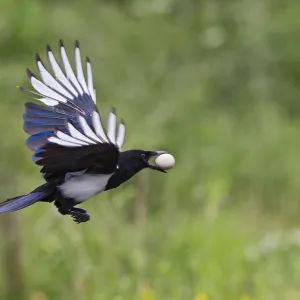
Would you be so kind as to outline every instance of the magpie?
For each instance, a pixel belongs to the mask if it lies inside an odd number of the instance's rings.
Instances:
[[[87,57],[85,61],[85,76],[80,52],[79,41],[75,42],[74,53],[75,73],[71,65],[64,45],[61,39],[59,45],[59,52],[61,60],[61,67],[57,61],[49,45],[46,46],[46,52],[51,72],[45,66],[39,55],[35,55],[36,65],[40,76],[40,80],[27,68],[27,74],[33,90],[19,87],[22,91],[32,93],[42,104],[38,104],[31,102],[26,102],[23,114],[23,129],[29,136],[26,141],[27,147],[33,151],[32,159],[35,164],[39,166],[45,182],[30,193],[6,200],[0,204],[0,213],[13,212],[27,207],[39,202],[45,202],[54,203],[60,214],[71,216],[76,223],[86,222],[90,220],[90,216],[85,209],[75,207],[95,195],[118,187],[140,171],[146,168],[166,173],[162,167],[150,163],[151,158],[168,152],[165,151],[149,151],[138,149],[122,151],[125,138],[125,123],[123,119],[117,120],[115,107],[109,111],[105,128],[99,111],[96,105],[96,92],[93,85],[91,60]]]

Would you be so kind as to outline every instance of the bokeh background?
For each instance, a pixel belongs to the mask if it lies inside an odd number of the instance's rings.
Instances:
[[[27,135],[22,130],[23,103],[32,97],[16,89],[17,85],[29,86],[25,71],[28,66],[35,71],[34,53],[39,52],[45,61],[45,46],[48,42],[57,53],[59,38],[64,40],[68,53],[72,54],[75,38],[80,41],[83,54],[91,58],[99,108],[105,117],[111,106],[116,106],[120,116],[126,120],[128,132],[125,148],[166,149],[176,157],[176,167],[166,175],[151,171],[144,171],[117,190],[95,197],[83,205],[91,213],[91,221],[77,226],[69,217],[61,217],[52,205],[42,203],[16,213],[0,216],[1,233],[0,244],[0,299],[12,300],[209,300],[289,300],[300,299],[300,9],[300,2],[295,0],[122,0],[108,1],[92,0],[78,1],[0,0],[0,122],[1,134],[0,187],[2,199],[29,192],[43,182],[38,168],[31,161],[31,153],[24,144]]]

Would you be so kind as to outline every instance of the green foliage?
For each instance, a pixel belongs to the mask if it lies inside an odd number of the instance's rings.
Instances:
[[[3,199],[27,192],[42,182],[38,168],[32,164],[30,151],[23,145],[27,136],[22,130],[23,102],[31,100],[31,96],[16,90],[15,85],[28,86],[25,67],[35,70],[34,53],[39,52],[46,62],[44,50],[48,42],[56,53],[59,38],[63,39],[70,54],[75,38],[80,41],[83,54],[91,58],[99,108],[104,117],[112,104],[129,127],[125,148],[167,149],[176,157],[176,167],[166,175],[145,171],[119,189],[93,199],[85,204],[91,215],[91,222],[77,227],[69,218],[60,216],[53,207],[43,203],[18,213],[22,265],[19,272],[24,281],[24,299],[42,300],[49,299],[129,300],[180,299],[234,299],[299,299],[300,291],[298,283],[300,269],[298,235],[290,229],[298,226],[300,183],[300,99],[300,47],[298,14],[300,7],[297,1],[265,1],[180,0],[74,1],[3,0],[0,4],[0,62],[1,190]],[[8,297],[3,272],[0,282],[0,299]],[[7,241],[5,231],[0,244],[4,256]],[[269,231],[279,234],[270,238]]]

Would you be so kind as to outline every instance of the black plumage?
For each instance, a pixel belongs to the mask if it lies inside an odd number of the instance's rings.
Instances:
[[[90,217],[84,209],[76,207],[80,203],[101,192],[117,187],[145,168],[166,172],[159,167],[148,162],[150,158],[167,152],[163,151],[154,151],[134,150],[122,151],[125,137],[125,124],[123,120],[117,123],[116,112],[113,108],[108,115],[106,130],[104,128],[100,113],[96,105],[96,96],[93,84],[91,63],[88,57],[86,61],[86,76],[84,76],[80,54],[79,43],[75,42],[74,56],[76,75],[72,68],[62,41],[59,42],[59,50],[63,68],[59,66],[49,45],[46,49],[48,61],[53,74],[48,71],[38,54],[36,54],[36,63],[41,79],[40,80],[27,68],[27,74],[34,91],[23,88],[20,90],[29,92],[39,97],[34,99],[39,100],[45,104],[25,103],[25,110],[23,114],[23,130],[30,135],[26,142],[27,147],[34,152],[32,159],[40,168],[46,183],[28,194],[6,200],[0,204],[0,213],[16,211],[38,202],[53,202],[62,215],[71,215],[77,223],[89,221]]]

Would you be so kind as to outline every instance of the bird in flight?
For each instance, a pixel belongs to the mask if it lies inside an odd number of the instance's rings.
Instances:
[[[40,80],[27,68],[27,74],[34,91],[20,87],[21,91],[31,92],[42,105],[29,102],[25,103],[25,110],[23,114],[23,130],[30,135],[25,144],[33,151],[32,161],[41,167],[41,172],[46,182],[28,194],[9,199],[0,204],[0,213],[11,212],[19,210],[39,202],[53,202],[61,215],[70,215],[76,223],[86,222],[91,219],[86,210],[76,206],[95,195],[108,190],[116,188],[143,169],[147,168],[165,173],[167,168],[163,165],[149,163],[150,158],[166,155],[172,160],[172,156],[165,151],[150,151],[137,149],[122,151],[125,138],[125,124],[123,120],[117,121],[116,112],[114,108],[108,113],[106,130],[104,127],[101,115],[96,105],[96,94],[93,84],[91,61],[86,57],[85,66],[86,78],[84,74],[78,41],[75,42],[74,56],[75,72],[72,68],[62,41],[59,41],[59,51],[62,64],[62,69],[59,65],[50,47],[46,47],[47,57],[52,75],[46,68],[39,55],[36,53],[36,63],[40,78]]]

